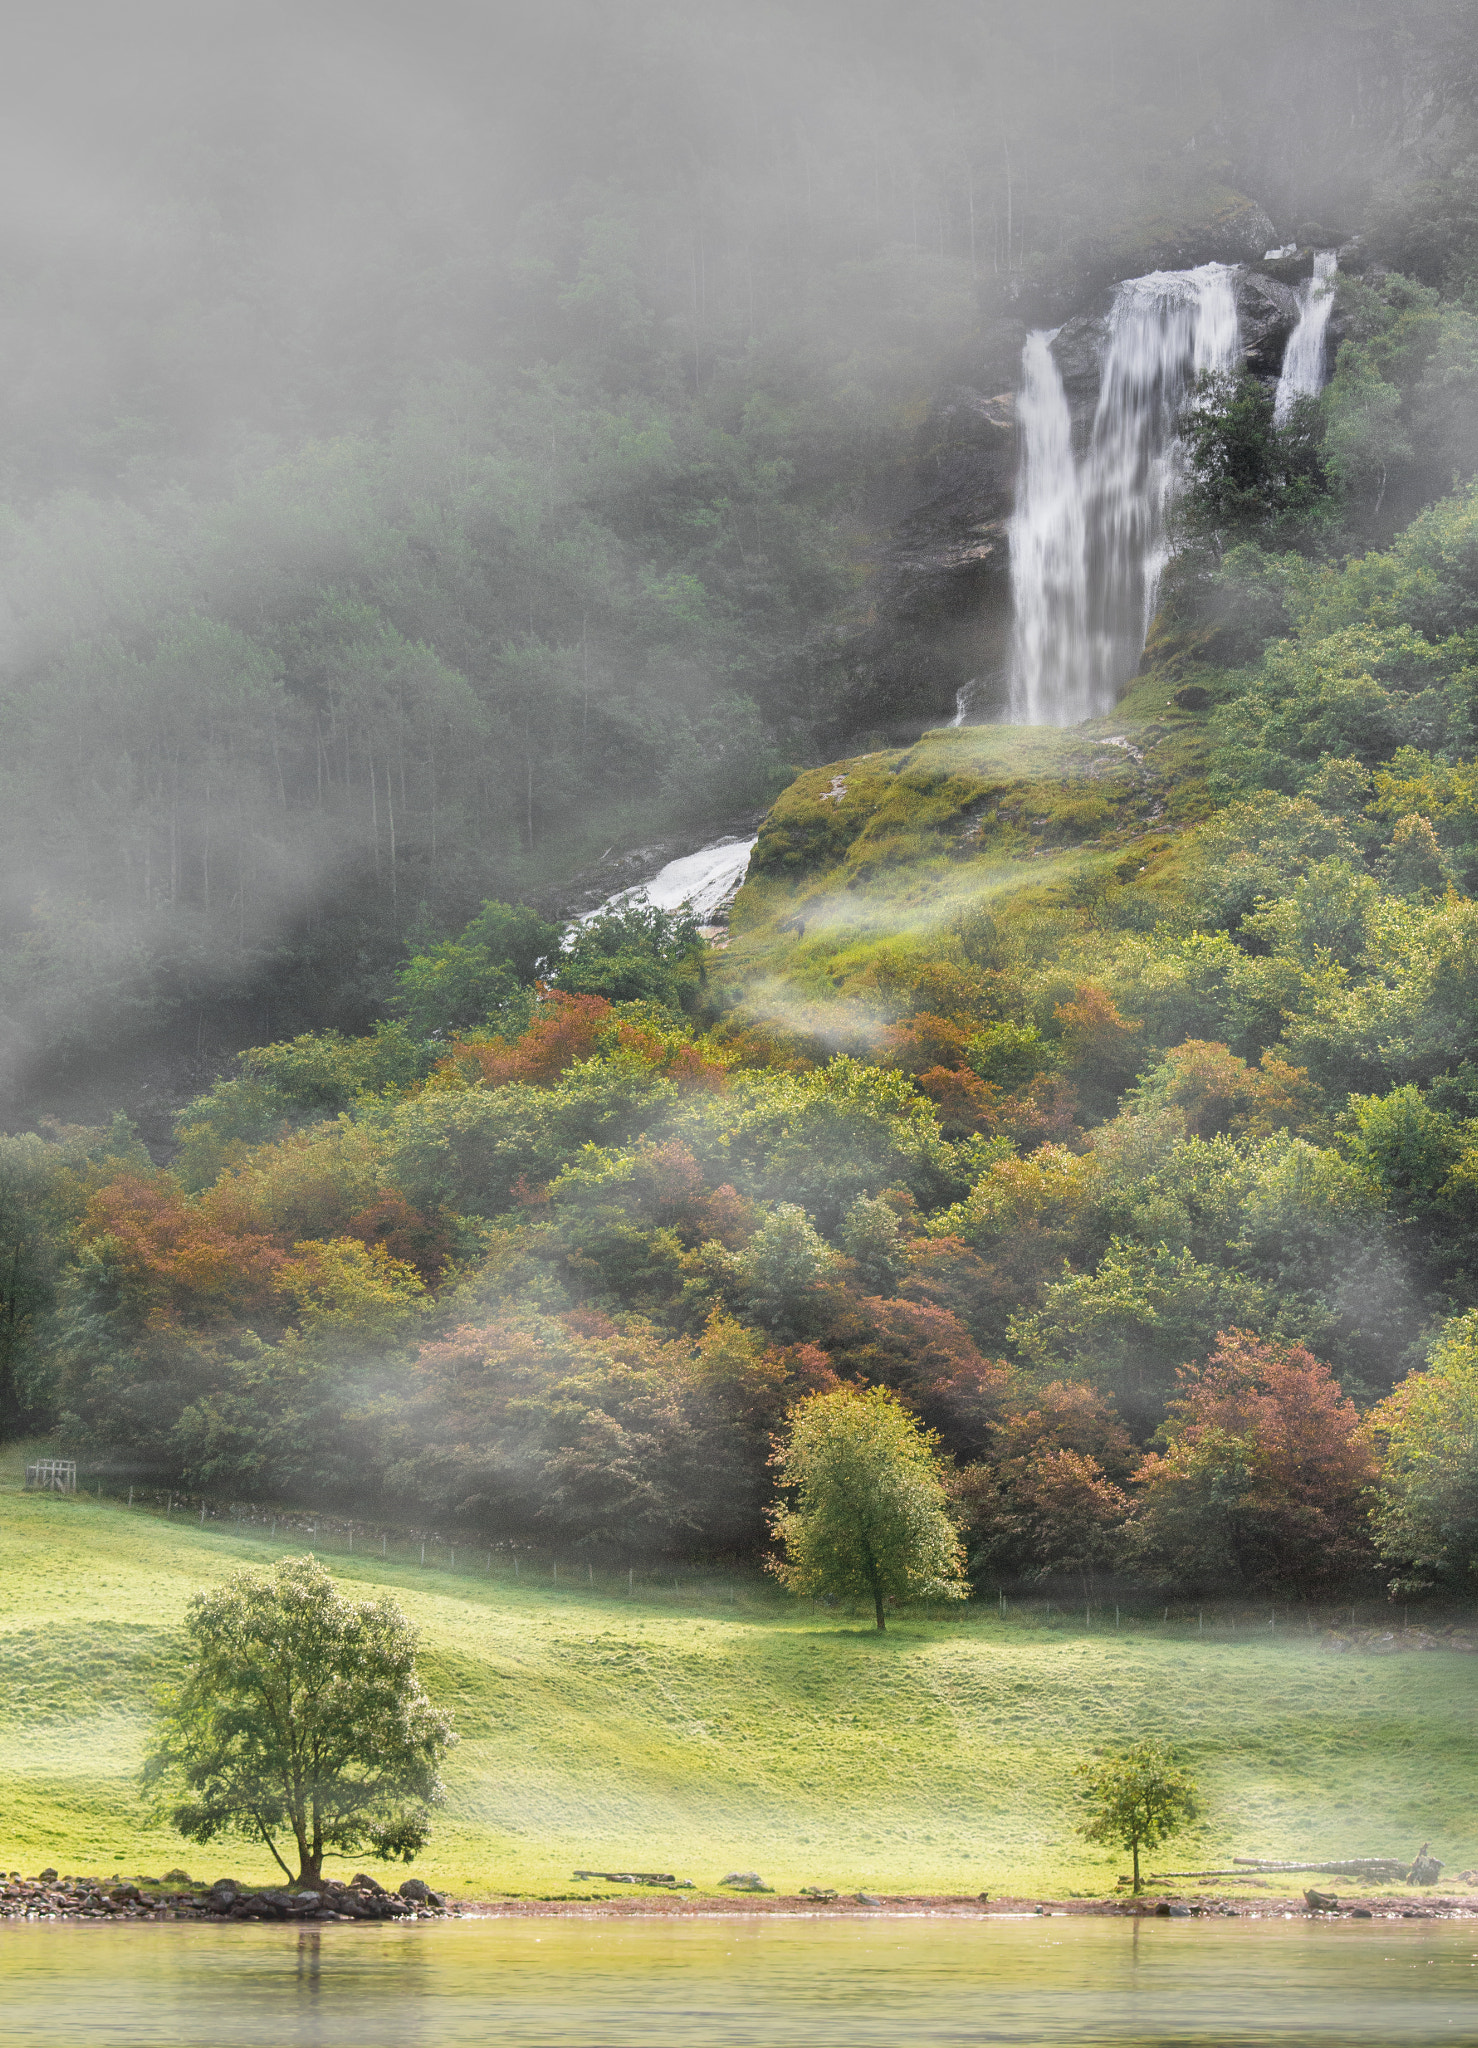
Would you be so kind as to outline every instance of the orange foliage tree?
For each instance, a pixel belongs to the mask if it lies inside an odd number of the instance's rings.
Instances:
[[[1378,1467],[1358,1412],[1328,1368],[1302,1346],[1264,1342],[1241,1330],[1223,1332],[1207,1365],[1181,1369],[1182,1391],[1160,1433],[1166,1449],[1146,1456],[1135,1475],[1139,1496],[1133,1523],[1134,1549],[1141,1561],[1164,1580],[1186,1587],[1313,1590],[1337,1585],[1371,1563],[1367,1497]]]

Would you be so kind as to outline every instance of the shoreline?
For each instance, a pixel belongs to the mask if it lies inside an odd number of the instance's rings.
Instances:
[[[1390,1896],[1363,1894],[1340,1897],[1334,1910],[1311,1909],[1302,1894],[1238,1900],[1219,1893],[1155,1891],[1133,1897],[1067,1898],[949,1895],[841,1895],[829,1900],[794,1895],[710,1897],[696,1899],[593,1897],[588,1900],[501,1899],[454,1902],[450,1911],[461,1919],[539,1918],[688,1920],[761,1917],[815,1919],[944,1918],[966,1921],[1017,1920],[1039,1917],[1088,1918],[1296,1919],[1372,1921],[1478,1918],[1478,1895]]]
[[[1042,1918],[1342,1921],[1373,1924],[1478,1918],[1478,1893],[1323,1893],[1334,1905],[1313,1907],[1302,1892],[1271,1892],[1256,1898],[1202,1890],[1064,1898],[1034,1895],[734,1893],[680,1897],[669,1891],[639,1896],[597,1892],[586,1898],[511,1896],[470,1899],[426,1891],[409,1899],[390,1895],[361,1875],[352,1886],[328,1879],[305,1895],[220,1884],[224,1899],[196,1888],[109,1886],[96,1880],[0,1882],[0,1924],[244,1923],[286,1924],[554,1919],[676,1922],[757,1919],[829,1920],[938,1919],[982,1923]]]

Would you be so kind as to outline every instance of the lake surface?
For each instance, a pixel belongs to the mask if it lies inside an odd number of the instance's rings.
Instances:
[[[965,2048],[970,2044],[1380,2044],[1386,2048],[1478,2038],[1478,1922],[1379,1923],[1090,1921],[952,1922],[880,1919],[863,1921],[725,1920],[684,1923],[530,1920],[377,1927],[0,1925],[1,2036],[7,2044],[237,2048],[681,2048]]]

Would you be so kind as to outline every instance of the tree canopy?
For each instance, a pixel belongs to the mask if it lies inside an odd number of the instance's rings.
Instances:
[[[352,1602],[312,1557],[288,1557],[266,1573],[240,1571],[219,1588],[196,1596],[185,1624],[187,1676],[160,1699],[156,1737],[144,1777],[172,1824],[188,1839],[204,1843],[228,1834],[265,1845],[287,1875],[306,1885],[320,1876],[325,1854],[412,1858],[425,1846],[442,1790],[438,1766],[454,1738],[449,1714],[432,1706],[416,1674],[416,1632],[392,1599]],[[296,1850],[297,1872],[285,1862],[279,1842]]]
[[[1194,1821],[1201,1811],[1196,1781],[1163,1742],[1147,1738],[1127,1750],[1077,1767],[1086,1814],[1077,1831],[1087,1840],[1121,1847],[1132,1852],[1132,1886],[1136,1896],[1141,1890],[1140,1851],[1155,1848]]]
[[[774,1460],[781,1486],[794,1490],[794,1505],[777,1508],[771,1525],[782,1552],[770,1561],[775,1574],[794,1592],[872,1601],[878,1631],[886,1630],[886,1604],[923,1598],[958,1599],[968,1596],[962,1547],[950,1513],[935,1451],[936,1441],[885,1387],[861,1392],[848,1387],[805,1401],[794,1413],[790,1429]]]

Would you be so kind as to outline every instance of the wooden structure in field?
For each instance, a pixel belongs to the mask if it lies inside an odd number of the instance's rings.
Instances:
[[[77,1489],[77,1468],[75,1460],[53,1459],[40,1459],[25,1466],[25,1485],[27,1490],[42,1490],[65,1493],[75,1493]]]

